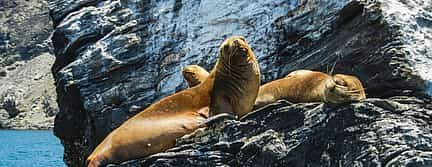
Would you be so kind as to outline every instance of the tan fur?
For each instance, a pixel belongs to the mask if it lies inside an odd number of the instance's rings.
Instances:
[[[297,70],[289,74],[284,78],[270,82],[261,86],[258,96],[256,100],[255,107],[260,107],[278,100],[283,99],[296,103],[308,102],[344,103],[344,102],[364,100],[366,97],[363,86],[358,78],[353,76],[338,74],[331,76],[325,73],[307,70]]]
[[[268,83],[261,86],[255,103],[255,107],[260,107],[284,98],[292,102],[318,102],[339,103],[351,101],[358,101],[367,98],[361,82],[357,77],[343,74],[337,74],[333,76],[320,72],[305,70],[298,70],[292,72],[285,77]],[[196,77],[195,79],[201,82],[205,80],[205,77]],[[201,69],[193,71],[202,73]],[[334,92],[330,91],[334,87],[335,87]],[[336,85],[340,85],[337,88]]]
[[[189,87],[193,87],[199,84],[206,79],[209,75],[209,73],[203,68],[197,65],[188,65],[184,67],[182,71],[183,76],[187,82]]]
[[[229,44],[225,41],[221,47],[221,53],[217,62],[211,74],[201,83],[193,87],[164,98],[145,109],[125,122],[119,127],[113,131],[101,142],[87,159],[88,167],[94,167],[108,164],[109,163],[119,163],[124,161],[144,157],[156,153],[161,152],[174,146],[177,139],[196,130],[201,123],[206,120],[209,114],[209,109],[210,103],[217,104],[221,104],[210,99],[225,91],[220,89],[220,86],[214,87],[214,84],[220,84],[224,85],[223,78],[220,72],[226,69],[240,69],[243,74],[249,70],[255,70],[256,67],[252,69],[247,65],[250,61],[256,65],[256,61],[249,47],[250,52],[245,58],[235,54],[228,56],[223,54],[227,52],[224,46],[231,45],[232,41],[240,37],[232,37],[227,39]],[[253,102],[249,104],[250,98],[255,99],[258,89],[258,85],[256,90],[246,91],[241,93],[251,93],[251,95],[247,95],[248,103],[246,109],[251,108]],[[259,70],[252,80],[256,84],[257,76],[259,77]],[[235,67],[246,64],[245,70]],[[215,82],[216,75],[219,75],[218,82]],[[212,92],[215,87],[217,92]],[[229,83],[238,84],[234,82],[226,82]],[[245,96],[238,96],[243,98]],[[246,78],[247,81],[251,80]],[[233,85],[239,87],[239,85]],[[249,75],[243,76],[248,77]]]
[[[185,90],[167,97],[152,105],[143,111],[134,116],[125,122],[119,127],[113,131],[101,142],[87,159],[88,165],[97,164],[103,160],[104,164],[109,163],[119,163],[128,160],[143,157],[163,151],[174,146],[176,139],[197,129],[200,123],[204,121],[208,116],[208,107],[210,103],[210,93],[213,82],[211,78],[206,80],[209,82],[205,82],[199,86]]]
[[[219,59],[212,73],[215,73],[214,85],[211,97],[210,112],[210,116],[212,116],[223,113],[231,113],[239,117],[240,117],[252,111],[253,105],[257,96],[260,83],[260,73],[257,61],[252,50],[244,38],[240,36],[234,36],[225,40],[221,46]]]

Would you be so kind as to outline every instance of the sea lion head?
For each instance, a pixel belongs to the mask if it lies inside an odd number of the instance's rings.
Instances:
[[[341,74],[337,74],[333,76],[331,76],[326,80],[324,92],[324,98],[325,102],[334,103],[340,103],[354,101],[360,101],[366,98],[366,95],[363,87],[359,79],[356,77],[348,75]]]
[[[234,67],[241,65],[250,64],[250,61],[255,61],[255,57],[251,48],[244,37],[240,36],[233,36],[228,38],[224,41],[220,47],[220,53],[222,61],[222,62],[229,63],[229,66],[234,65]]]
[[[203,82],[209,75],[209,73],[203,68],[197,65],[188,65],[184,67],[182,71],[183,76],[187,82],[189,87],[193,87]]]

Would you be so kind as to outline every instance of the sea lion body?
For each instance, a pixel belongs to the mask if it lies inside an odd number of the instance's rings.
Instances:
[[[276,80],[270,82],[261,86],[259,92],[257,100],[256,98],[255,106],[260,107],[278,100],[283,99],[287,100],[294,103],[305,102],[317,102],[322,101],[323,97],[323,89],[325,88],[325,84],[322,84],[328,76],[323,73],[319,72],[315,72],[307,70],[300,70],[289,73],[286,77]]]
[[[210,103],[210,92],[212,85],[212,81],[208,81],[209,85],[205,82],[199,86],[185,90],[167,97],[152,105],[143,111],[134,116],[125,122],[119,127],[110,133],[96,148],[87,160],[88,166],[98,166],[110,163],[119,163],[127,160],[139,158],[163,151],[174,146],[176,139],[197,129],[201,122],[207,119],[208,115],[208,107]]]
[[[278,100],[283,99],[296,103],[307,102],[315,102],[338,103],[361,100],[366,98],[363,86],[358,78],[353,76],[341,74],[337,74],[333,76],[318,71],[302,70],[298,70],[292,72],[285,77],[268,83],[261,86],[255,103],[255,107],[261,107],[267,104],[272,103]]]
[[[241,117],[251,111],[258,93],[260,82],[260,73],[258,63],[251,48],[243,37],[237,36],[233,36],[224,41],[220,48],[220,56],[218,61],[215,66],[213,73],[215,73],[214,84],[213,90],[211,94],[210,112],[210,116],[217,115],[223,113],[229,113]]]

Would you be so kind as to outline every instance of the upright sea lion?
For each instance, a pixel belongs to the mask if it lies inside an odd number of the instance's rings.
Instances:
[[[220,48],[220,57],[212,73],[215,73],[214,86],[211,95],[210,112],[210,116],[217,115],[223,113],[229,113],[241,117],[251,111],[259,90],[260,82],[260,75],[259,66],[257,61],[251,48],[243,37],[239,36],[235,36],[229,38],[224,41]]]
[[[203,68],[197,65],[188,65],[184,67],[182,71],[183,76],[187,82],[189,87],[193,87],[199,84],[205,80],[209,75],[209,73]]]
[[[339,103],[351,101],[357,101],[365,99],[366,97],[362,84],[357,77],[343,74],[337,74],[332,76],[325,73],[306,70],[298,70],[292,72],[285,77],[268,83],[261,86],[254,107],[260,107],[281,99],[285,99],[294,102],[318,102]],[[194,80],[200,82],[204,81],[206,78],[204,75],[194,78]],[[204,68],[197,68],[192,72],[203,73]]]
[[[225,84],[222,78],[231,79],[238,77],[228,77],[232,74],[223,75],[222,71],[229,69],[235,69],[247,74],[250,73],[256,73],[255,68],[250,68],[248,63],[253,62],[255,67],[257,65],[250,48],[245,48],[245,41],[243,37],[234,36],[224,41],[220,48],[221,49],[217,63],[208,77],[203,82],[196,86],[189,89],[184,90],[160,100],[126,121],[119,127],[110,133],[95,149],[87,159],[87,163],[89,167],[95,167],[112,163],[119,163],[128,160],[147,156],[156,153],[161,152],[174,146],[176,139],[197,129],[208,117],[210,104],[214,102],[216,106],[222,103],[210,98],[217,97],[219,93],[225,92],[213,84]],[[239,83],[248,85],[248,80],[255,86],[257,77],[255,75],[253,79],[247,80],[248,75],[240,77],[241,82],[227,82],[231,86],[238,89],[243,89]],[[244,93],[251,92],[254,100],[258,91],[257,88],[250,91],[245,91]],[[235,97],[241,98],[245,97],[235,93]],[[218,92],[212,92],[215,87]],[[254,103],[245,105],[250,105],[250,109]],[[218,82],[215,82],[215,78],[218,78]],[[238,99],[235,104],[242,100]],[[226,96],[231,96],[228,94],[222,94]]]

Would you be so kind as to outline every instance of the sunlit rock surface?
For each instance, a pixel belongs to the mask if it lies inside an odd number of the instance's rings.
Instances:
[[[54,117],[58,110],[56,99],[56,94],[53,76],[51,72],[51,67],[54,63],[55,58],[52,51],[50,36],[53,30],[48,10],[48,2],[45,0],[0,0],[0,103],[0,129],[51,129],[54,125]]]
[[[357,75],[363,82],[369,97],[381,98],[374,101],[392,101],[387,98],[395,96],[405,96],[410,99],[424,98],[428,100],[427,88],[431,81],[429,65],[432,61],[430,48],[431,38],[431,1],[410,0],[386,1],[350,1],[346,0],[308,1],[225,1],[221,2],[209,0],[195,1],[169,0],[165,1],[99,0],[74,1],[69,0],[53,0],[50,5],[50,14],[54,22],[55,30],[52,38],[56,60],[52,69],[56,82],[60,112],[56,117],[54,131],[65,147],[65,162],[71,166],[83,165],[85,158],[106,135],[128,118],[159,99],[186,88],[186,84],[181,75],[183,65],[198,64],[210,70],[217,59],[218,48],[223,39],[232,35],[242,35],[246,37],[259,60],[263,83],[282,77],[295,69],[307,69],[328,71],[335,65],[334,72]],[[301,110],[288,107],[284,111],[297,117],[274,117],[278,123],[298,120],[298,124],[262,125],[264,129],[255,131],[252,125],[249,133],[239,134],[247,136],[248,142],[232,138],[246,143],[233,145],[235,152],[221,152],[220,158],[227,154],[233,165],[242,164],[252,166],[260,164],[301,166],[306,163],[315,166],[321,163],[318,157],[329,166],[339,163],[355,166],[347,162],[364,153],[366,158],[377,156],[367,163],[384,164],[389,162],[402,163],[410,160],[410,156],[430,158],[430,153],[419,152],[417,148],[410,151],[389,151],[379,138],[381,134],[380,127],[389,127],[379,121],[401,127],[403,122],[394,121],[385,116],[379,117],[372,114],[389,115],[397,110],[374,111],[379,107],[368,106],[369,102],[364,102],[365,108],[355,108],[353,103],[348,107],[336,106],[331,109],[318,109],[327,113],[309,117],[303,115],[319,110],[305,107]],[[359,117],[363,114],[371,114],[363,124],[371,128],[370,135],[354,129],[349,134],[343,133],[346,126],[338,124],[319,123],[327,119],[337,121],[349,115]],[[179,164],[204,165],[230,161],[213,160],[212,155],[199,161],[183,161]],[[409,111],[431,116],[426,102],[413,100],[418,107]],[[363,135],[378,136],[375,144],[354,145],[362,140],[354,137]],[[297,141],[317,138],[317,131],[328,131],[326,138],[321,140],[305,141],[315,144],[309,145]],[[232,146],[218,146],[219,141],[204,143],[209,150]],[[181,141],[177,149],[180,154],[184,149],[191,156],[196,153],[203,157],[200,152],[188,152]],[[321,129],[306,131],[301,129],[314,124],[321,124]],[[260,146],[259,150],[268,150],[260,157],[253,154],[256,145]],[[143,160],[143,164],[159,163],[157,156],[151,160]],[[248,126],[248,122],[233,122],[229,126]],[[347,153],[338,147],[331,150],[339,142],[343,142]],[[395,129],[394,135],[406,135],[407,131]],[[425,135],[425,144],[430,144],[431,136]],[[417,139],[406,138],[407,142],[420,143]],[[416,124],[408,124],[409,128],[418,129]],[[428,125],[420,133],[431,131]],[[322,151],[312,155],[313,148]],[[247,148],[247,143],[258,143]],[[303,160],[297,160],[299,155],[304,155]],[[310,150],[298,149],[298,145]],[[269,142],[260,143],[262,138]],[[414,122],[421,118],[413,117]],[[429,116],[424,122],[431,121]],[[403,144],[396,142],[395,147]],[[354,122],[358,118],[349,118]],[[293,132],[297,135],[285,135]],[[283,132],[276,129],[287,129]],[[286,159],[280,162],[275,159]],[[142,162],[132,162],[137,165]]]

